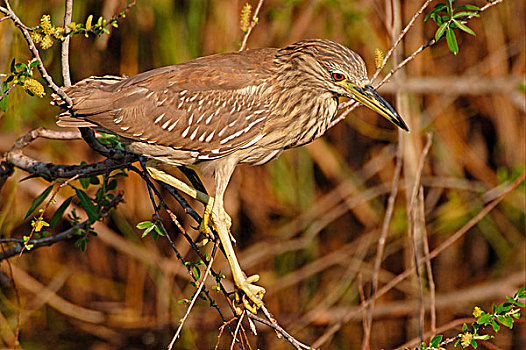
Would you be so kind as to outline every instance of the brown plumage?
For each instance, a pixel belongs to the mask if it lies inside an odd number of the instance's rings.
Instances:
[[[360,56],[340,44],[326,40],[305,40],[280,49],[265,48],[203,57],[180,64],[156,69],[128,78],[110,77],[88,78],[65,90],[74,103],[71,109],[59,116],[58,124],[62,126],[92,127],[120,135],[130,151],[161,163],[174,166],[197,164],[215,176],[215,199],[212,215],[226,251],[232,251],[229,259],[236,283],[258,307],[264,290],[251,284],[240,270],[228,237],[227,217],[222,205],[223,194],[233,170],[238,163],[262,164],[275,158],[285,149],[299,146],[312,141],[326,132],[337,113],[339,96],[354,98],[406,130],[406,125],[393,108],[382,99],[370,85],[364,63]]]

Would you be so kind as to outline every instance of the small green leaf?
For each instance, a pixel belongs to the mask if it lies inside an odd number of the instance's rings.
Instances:
[[[510,317],[509,319],[506,317],[500,315],[498,316],[497,317],[498,321],[504,326],[509,328],[511,329],[513,325],[513,321]]]
[[[38,66],[39,62],[38,60],[35,60],[30,63],[30,68],[34,68],[34,67]]]
[[[87,247],[87,239],[86,237],[82,237],[77,240],[74,245],[79,248],[80,248],[81,252],[85,252]]]
[[[80,178],[79,181],[81,185],[84,189],[87,189],[89,186],[90,182],[90,178]]]
[[[437,335],[433,337],[430,342],[430,347],[438,347],[438,346],[442,340],[443,336],[441,335]]]
[[[75,188],[76,194],[79,200],[80,204],[83,208],[88,216],[90,222],[94,222],[98,220],[98,211],[91,199],[85,192],[77,188]]]
[[[458,27],[460,29],[465,32],[474,36],[476,36],[475,32],[464,24],[457,20],[453,20],[453,21]]]
[[[441,24],[437,30],[435,34],[435,41],[438,41],[443,35],[447,28],[448,30],[448,22]]]
[[[459,51],[458,44],[456,38],[456,36],[453,29],[449,28],[446,32],[446,38],[448,47],[453,54],[457,55]]]
[[[476,11],[480,10],[480,8],[474,5],[471,5],[467,4],[469,5],[465,5],[459,6],[455,9],[458,10],[472,10]]]
[[[5,95],[0,101],[0,110],[5,113],[7,109],[8,95]],[[2,82],[0,85],[0,95],[2,95],[8,90],[7,86],[7,82]]]
[[[48,187],[36,198],[35,199],[29,209],[24,218],[24,220],[28,218],[33,212],[47,197],[51,191],[53,187],[53,185],[51,185]]]
[[[166,236],[166,233],[162,227],[163,226],[155,225],[154,228],[158,235],[162,236]]]
[[[117,180],[113,179],[109,181],[107,187],[106,185],[106,189],[107,191],[111,191],[115,189],[116,189],[117,185]]]
[[[154,228],[156,226],[152,226],[150,227],[149,227],[145,230],[144,231],[141,237],[142,238],[146,237]]]
[[[150,221],[144,221],[139,223],[136,226],[136,228],[140,229],[144,229],[149,228],[155,225]]]
[[[493,315],[489,314],[486,313],[482,315],[476,320],[477,324],[487,324],[490,320],[492,316]]]
[[[56,211],[53,216],[49,223],[51,228],[55,227],[62,217],[65,211],[70,204],[73,198],[73,196],[71,196],[64,201]]]
[[[26,70],[27,68],[26,64],[22,63],[15,63],[15,68],[20,71],[22,70]]]
[[[452,18],[455,19],[462,17],[466,17],[470,16],[477,17],[481,17],[475,12],[463,11],[462,12],[458,12],[454,14]]]
[[[474,339],[472,339],[470,343],[473,348],[475,349],[479,346],[478,345]]]
[[[464,323],[462,327],[462,331],[463,333],[467,331],[468,331],[468,326]]]

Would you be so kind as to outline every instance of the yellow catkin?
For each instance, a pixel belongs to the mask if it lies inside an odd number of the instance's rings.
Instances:
[[[41,48],[45,50],[48,49],[53,46],[53,42],[54,44],[52,37],[49,35],[45,35],[47,36],[44,36],[40,44]]]
[[[467,332],[465,332],[465,333],[461,335],[461,345],[464,349],[465,348],[471,345],[471,340],[473,339],[473,335],[471,333]]]
[[[381,69],[384,58],[384,52],[381,50],[377,48],[375,50],[375,65],[378,70],[380,67]]]
[[[41,21],[40,26],[42,30],[45,34],[51,34],[53,30],[53,24],[52,26],[50,15],[46,15],[48,14],[41,16]]]
[[[251,19],[250,19],[252,7],[249,3],[246,3],[243,7],[241,13],[241,19],[240,23],[241,27],[241,30],[246,33],[248,30],[250,25]]]
[[[477,306],[476,306],[473,311],[473,315],[476,319],[477,318],[483,314],[483,310]]]
[[[23,85],[22,87],[28,91],[42,98],[45,94],[44,88],[42,84],[36,80],[32,78],[27,78],[23,80]]]
[[[38,44],[41,43],[42,39],[43,39],[43,35],[35,31],[31,33],[31,36],[34,42],[34,43]]]
[[[57,39],[62,39],[64,35],[65,32],[64,28],[60,27],[55,27],[53,31],[53,36]]]

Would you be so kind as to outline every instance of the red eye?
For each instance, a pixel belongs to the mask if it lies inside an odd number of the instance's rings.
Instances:
[[[341,81],[345,79],[345,76],[343,74],[339,73],[332,73],[332,76],[334,80],[338,82],[339,81]]]

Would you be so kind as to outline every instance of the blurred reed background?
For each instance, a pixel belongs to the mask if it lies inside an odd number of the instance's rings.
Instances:
[[[231,214],[241,265],[248,274],[259,273],[267,292],[264,300],[283,327],[304,343],[323,342],[322,349],[359,349],[362,339],[359,280],[368,296],[380,232],[394,172],[398,131],[371,111],[360,107],[328,132],[326,136],[305,147],[285,152],[278,160],[261,167],[241,166],[235,173],[226,196],[226,210]],[[478,36],[459,35],[460,53],[454,57],[443,41],[418,56],[379,91],[398,107],[412,130],[404,136],[403,169],[379,280],[380,288],[413,264],[413,255],[408,233],[408,201],[414,175],[428,132],[433,133],[432,145],[423,170],[425,229],[432,250],[472,219],[502,189],[498,186],[516,178],[525,170],[525,1],[504,1],[468,23]],[[140,238],[136,223],[151,219],[152,211],[143,180],[132,174],[118,183],[127,200],[105,222],[94,225],[99,237],[92,237],[84,254],[69,241],[40,249],[0,264],[3,274],[12,269],[18,293],[3,280],[0,302],[0,345],[11,348],[17,326],[17,312],[21,312],[19,338],[24,349],[158,349],[167,345],[187,307],[177,301],[190,297],[195,290],[183,265],[177,260],[165,239]],[[87,39],[79,35],[72,39],[71,70],[73,82],[92,75],[109,74],[132,75],[156,67],[182,62],[202,55],[239,50],[241,40],[240,13],[245,1],[209,0],[138,1],[109,36]],[[436,288],[437,326],[470,316],[474,305],[486,308],[512,294],[525,279],[525,189],[524,182],[463,236],[431,262]],[[374,49],[388,50],[393,42],[388,33],[393,21],[384,1],[317,0],[266,0],[248,44],[249,48],[282,46],[306,38],[330,38],[348,46],[363,56],[370,72],[374,72]],[[370,349],[394,348],[418,337],[418,289],[414,276],[400,283],[375,303]],[[49,94],[43,99],[31,98],[18,88],[10,96],[8,112],[0,116],[0,152],[6,152],[17,138],[36,126],[54,128],[58,108],[49,106]],[[4,237],[19,237],[30,232],[30,223],[22,219],[33,200],[48,184],[39,178],[20,182],[27,174],[17,171],[0,192],[0,234]],[[175,349],[211,349],[215,347],[222,321],[206,302],[199,300],[186,323]],[[96,161],[100,157],[81,141],[69,142],[39,140],[25,152],[38,160],[67,164]],[[0,23],[0,70],[7,73],[12,58],[25,63],[30,57],[24,40],[8,20]],[[13,1],[14,9],[28,26],[37,25],[42,14],[49,13],[57,26],[63,19],[63,1]],[[123,0],[75,0],[73,21],[84,22],[88,15],[110,17],[127,6]],[[403,58],[433,37],[436,27],[420,17],[403,42]],[[525,349],[526,327],[523,320],[512,331],[503,330],[488,349]],[[271,329],[258,326],[258,336],[248,335],[254,349],[291,349]],[[41,54],[51,74],[60,82],[60,50],[58,44]],[[424,1],[401,1],[401,22],[404,26]],[[190,234],[197,238],[193,223],[175,203],[170,203]],[[213,267],[227,275],[225,286],[232,289],[227,261],[218,255]],[[175,244],[190,262],[198,259],[181,236]],[[225,330],[219,340],[219,349],[228,349],[232,338]],[[218,304],[227,310],[224,298],[212,291]],[[57,199],[58,204],[71,193],[64,189]],[[469,1],[481,7],[486,1]],[[65,221],[56,230],[68,228]],[[165,219],[168,229],[177,230]],[[426,332],[430,325],[426,314]]]

